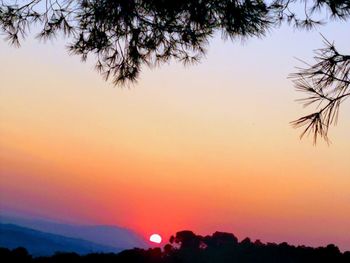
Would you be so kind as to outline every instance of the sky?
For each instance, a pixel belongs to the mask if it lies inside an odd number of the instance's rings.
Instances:
[[[303,66],[297,58],[312,62],[313,50],[322,47],[321,33],[327,38],[335,41],[340,50],[349,53],[347,30],[348,25],[334,22],[313,32],[302,32],[286,27],[271,31],[265,38],[240,41],[224,41],[218,36],[211,40],[207,55],[198,65],[184,67],[176,61],[151,70],[144,67],[138,83],[128,88],[115,87],[101,78],[93,69],[93,59],[84,65],[77,56],[68,56],[63,39],[45,43],[30,38],[17,49],[0,40],[0,211],[16,211],[21,213],[70,223],[118,225],[133,229],[146,237],[155,232],[167,237],[180,230],[189,229],[203,235],[219,231],[232,232],[241,239],[248,237],[266,242],[284,242],[317,246],[334,243],[344,250],[350,250],[350,168],[348,163],[350,120],[350,106],[347,102],[342,106],[338,125],[330,130],[331,145],[321,141],[314,147],[311,137],[299,140],[300,130],[293,129],[289,122],[313,110],[304,108],[294,100],[303,96],[294,90],[288,74],[296,71],[296,66]]]

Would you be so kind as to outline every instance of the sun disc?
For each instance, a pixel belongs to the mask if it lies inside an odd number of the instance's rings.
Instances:
[[[160,235],[158,234],[152,234],[149,239],[150,241],[154,243],[159,243],[157,244],[161,243],[162,239]]]

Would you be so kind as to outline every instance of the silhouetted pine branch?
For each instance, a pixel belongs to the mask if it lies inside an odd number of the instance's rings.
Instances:
[[[42,26],[38,38],[47,39],[61,32],[65,35],[70,35],[71,43],[68,48],[70,52],[81,56],[84,61],[92,53],[97,58],[96,69],[107,79],[112,76],[114,84],[123,84],[128,81],[134,81],[138,78],[142,65],[152,66],[161,64],[173,59],[180,61],[186,64],[197,62],[204,54],[208,40],[216,30],[222,31],[223,35],[231,38],[263,35],[270,23],[268,19],[268,9],[263,1],[219,1],[215,0],[201,1],[187,1],[181,0],[173,1],[159,0],[155,1],[135,0],[103,0],[99,1],[95,0],[35,0],[31,1],[19,1],[15,4],[11,1],[1,1],[0,16],[0,26],[10,42],[18,47],[20,37],[24,37],[29,25],[36,22]]]
[[[97,58],[96,68],[107,80],[112,76],[114,84],[123,84],[129,81],[136,81],[143,65],[152,66],[161,64],[173,59],[180,61],[186,64],[198,62],[204,54],[209,40],[216,31],[221,31],[223,36],[233,39],[255,36],[263,36],[268,29],[285,21],[299,28],[311,28],[323,22],[313,18],[316,13],[323,9],[328,9],[333,17],[341,19],[348,18],[350,10],[349,1],[334,0],[330,1],[321,0],[313,1],[287,0],[263,1],[259,0],[180,0],[174,1],[161,0],[0,0],[0,28],[10,43],[16,46],[20,45],[20,39],[25,37],[31,25],[35,23],[40,30],[38,37],[42,39],[47,39],[61,32],[71,40],[69,47],[70,53],[80,55],[84,61],[91,54]],[[302,4],[304,8],[303,16],[293,10]]]
[[[337,123],[340,105],[346,99],[350,96],[350,56],[339,53],[332,42],[325,40],[326,47],[316,51],[315,59],[316,63],[304,69],[300,69],[298,73],[292,75],[295,86],[297,90],[305,93],[307,96],[299,100],[306,106],[315,105],[315,112],[291,122],[295,128],[304,127],[304,130],[301,136],[311,133],[314,139],[315,144],[319,135],[328,142],[328,131],[330,126]]]
[[[0,0],[0,31],[12,45],[20,46],[20,39],[24,38],[34,23],[39,29],[38,39],[49,39],[61,33],[69,39],[69,52],[80,56],[84,62],[90,54],[96,59],[96,68],[107,80],[111,78],[115,85],[137,81],[143,64],[150,67],[168,62],[172,59],[188,64],[198,62],[204,55],[210,38],[217,32],[221,32],[223,37],[232,39],[263,36],[268,30],[283,23],[287,23],[299,29],[311,29],[325,23],[330,19],[348,20],[350,15],[350,0],[276,0],[270,1],[256,0],[112,0]],[[327,47],[318,51],[316,64],[293,75],[297,89],[310,95],[302,100],[306,106],[318,103],[317,111],[292,123],[296,127],[306,127],[302,135],[312,133],[316,142],[318,135],[327,140],[329,125],[336,123],[340,104],[348,97],[349,75],[349,56],[339,54],[333,45],[327,42]]]

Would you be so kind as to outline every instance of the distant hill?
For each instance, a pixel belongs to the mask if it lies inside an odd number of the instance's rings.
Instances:
[[[140,236],[131,230],[115,226],[93,225],[78,225],[58,223],[40,219],[33,219],[15,216],[11,216],[1,213],[0,218],[0,223],[6,223],[18,225],[53,234],[82,239],[103,245],[109,246],[118,249],[128,249],[136,247],[141,248],[149,247],[149,244]]]
[[[118,252],[122,250],[98,244],[85,240],[74,238],[70,238],[58,235],[43,232],[11,224],[0,224],[0,247],[4,247],[12,249],[19,247],[24,247],[34,256],[47,256],[52,255],[56,252],[75,252],[79,254],[86,254],[94,252],[102,252],[106,253],[111,252]]]

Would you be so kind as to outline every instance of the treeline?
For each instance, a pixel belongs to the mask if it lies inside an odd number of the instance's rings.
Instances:
[[[273,243],[264,244],[258,240],[253,243],[248,237],[240,242],[234,235],[229,233],[217,232],[210,236],[199,236],[190,231],[181,231],[170,238],[170,242],[162,248],[141,249],[137,248],[123,251],[117,254],[97,254],[79,255],[75,253],[57,253],[50,257],[39,257],[35,258],[30,255],[25,248],[19,248],[12,250],[4,248],[0,248],[0,260],[4,263],[12,262],[35,263],[139,263],[198,263],[208,263],[213,262],[217,263],[226,262],[249,263],[305,263],[315,262],[320,263],[326,262],[333,263],[350,263],[350,251],[342,253],[337,246],[331,244],[325,247],[321,247],[315,248],[303,246],[293,246],[286,243],[277,244]]]

